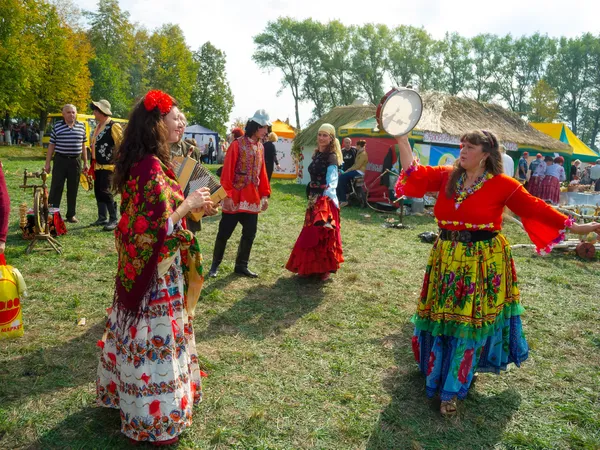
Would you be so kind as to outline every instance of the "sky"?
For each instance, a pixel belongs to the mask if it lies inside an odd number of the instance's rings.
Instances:
[[[436,39],[442,38],[446,32],[457,32],[468,38],[481,33],[520,36],[540,32],[556,37],[562,36],[573,37],[589,32],[598,35],[600,31],[600,2],[593,0],[572,0],[568,2],[553,0],[504,0],[496,2],[477,0],[397,0],[393,1],[319,0],[288,1],[284,0],[266,0],[262,2],[234,0],[120,0],[121,9],[129,12],[131,21],[152,30],[168,23],[179,24],[191,49],[196,50],[207,40],[227,54],[227,75],[235,100],[230,119],[251,117],[257,109],[265,109],[272,119],[289,120],[295,126],[294,103],[288,88],[281,91],[281,73],[277,71],[269,73],[259,69],[251,59],[254,49],[253,37],[262,32],[268,22],[284,15],[299,20],[310,18],[324,23],[337,19],[346,25],[372,23],[382,23],[392,27],[403,25],[423,27]],[[75,3],[83,10],[97,11],[98,0],[79,0]],[[303,126],[311,117],[311,104],[300,104],[300,119]]]

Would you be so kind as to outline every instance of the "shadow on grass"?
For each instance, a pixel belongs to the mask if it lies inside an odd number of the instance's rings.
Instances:
[[[3,406],[24,402],[26,398],[34,398],[42,394],[89,383],[95,380],[99,354],[96,347],[96,343],[101,337],[104,330],[104,323],[99,323],[89,328],[85,333],[58,346],[40,349],[16,359],[10,361],[0,366],[0,402]]]
[[[287,182],[274,182],[271,186],[272,188],[277,190],[277,192],[281,194],[285,194],[296,195],[304,199],[306,198],[306,184],[299,184]]]
[[[410,346],[413,329],[408,323],[399,334],[390,336],[385,340],[392,343],[397,367],[389,370],[383,381],[384,388],[392,395],[392,401],[381,414],[378,422],[366,446],[368,450],[398,448],[475,449],[488,449],[495,448],[496,444],[501,441],[505,428],[515,412],[519,409],[521,398],[519,392],[511,388],[496,394],[483,393],[477,385],[471,388],[467,399],[459,403],[458,415],[452,418],[444,418],[439,414],[440,399],[428,399],[425,390],[425,380],[416,367]],[[483,377],[495,377],[487,374]]]
[[[323,282],[312,278],[304,279],[293,276],[280,278],[272,285],[261,284],[248,289],[245,296],[234,304],[227,310],[211,320],[205,330],[197,333],[197,339],[209,340],[219,336],[236,335],[241,334],[253,339],[262,340],[291,326],[300,318],[316,308],[324,298],[324,288],[327,282]],[[229,283],[226,277],[224,284]]]

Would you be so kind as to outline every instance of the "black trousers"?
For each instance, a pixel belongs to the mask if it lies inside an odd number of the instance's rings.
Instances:
[[[64,156],[59,153],[55,153],[54,158],[54,162],[52,170],[52,177],[48,203],[59,209],[63,193],[65,180],[67,185],[67,207],[66,218],[69,219],[75,216],[76,212],[76,203],[82,165],[80,157],[68,157]]]
[[[231,214],[223,213],[221,219],[217,236],[217,240],[227,241],[231,236],[239,222],[242,226],[242,239],[252,242],[256,236],[258,219],[258,214],[244,213],[239,213]]]
[[[114,204],[114,197],[112,192],[111,187],[113,172],[109,170],[96,170],[95,173],[94,191],[97,202],[101,203]]]

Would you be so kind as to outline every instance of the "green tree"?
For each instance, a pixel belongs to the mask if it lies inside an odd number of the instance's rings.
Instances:
[[[427,85],[429,76],[431,72],[432,56],[434,41],[430,35],[422,28],[402,25],[396,28],[392,31],[392,39],[389,50],[389,59],[388,72],[393,82],[398,86],[404,86],[416,84],[420,86]]]
[[[259,67],[268,71],[275,69],[281,70],[283,77],[281,82],[282,88],[289,87],[294,101],[296,121],[296,128],[300,131],[299,103],[301,99],[301,89],[304,55],[301,45],[298,41],[299,27],[298,22],[288,17],[280,17],[276,21],[268,22],[265,30],[254,38],[256,49],[252,57]]]
[[[494,91],[492,82],[494,74],[496,70],[496,62],[494,59],[494,47],[497,36],[489,34],[481,34],[472,38],[470,43],[472,58],[472,63],[474,68],[471,81],[469,85],[469,89],[472,93],[474,98],[478,101],[486,102],[491,100],[494,95]]]
[[[543,79],[541,79],[532,90],[530,104],[530,108],[529,121],[534,122],[552,122],[557,119],[559,111],[557,95],[550,85]]]
[[[94,84],[92,90],[92,98],[97,99],[105,98],[111,102],[112,111],[116,116],[123,117],[127,114],[133,102],[130,72],[132,68],[134,47],[134,27],[129,21],[129,13],[121,10],[117,0],[99,0],[98,5],[98,11],[86,13],[89,23],[88,37],[95,51],[95,56],[90,62],[90,71]]]
[[[323,37],[321,57],[322,68],[324,73],[331,106],[336,106],[349,105],[355,100],[357,89],[356,83],[351,74],[352,60],[351,54],[352,46],[352,28],[347,28],[340,22],[336,20],[328,23],[323,31]]]
[[[149,86],[167,92],[178,100],[181,109],[188,109],[191,105],[191,93],[196,80],[197,66],[194,61],[192,52],[187,45],[182,30],[178,25],[166,24],[154,32],[150,37],[148,43],[148,54],[149,62],[147,74]]]
[[[383,95],[383,80],[384,74],[388,66],[388,50],[390,38],[390,32],[388,27],[384,25],[367,24],[357,28],[353,34],[352,41],[354,49],[352,63],[352,72],[356,82],[362,89],[371,103],[377,104]]]
[[[214,46],[210,42],[206,42],[198,51],[194,53],[194,58],[197,68],[196,82],[193,88],[189,119],[217,132],[224,137],[227,131],[225,124],[228,120],[234,104],[234,99],[226,75],[226,54]]]
[[[443,68],[441,84],[443,89],[452,95],[456,95],[465,92],[470,84],[473,77],[472,66],[472,60],[470,56],[471,44],[467,39],[455,33],[446,33],[445,37],[440,43],[440,50],[441,64]]]

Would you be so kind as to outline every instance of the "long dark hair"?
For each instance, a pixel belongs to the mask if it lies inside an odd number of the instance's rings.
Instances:
[[[148,111],[144,105],[144,97],[136,103],[130,114],[129,121],[125,130],[123,140],[115,155],[115,168],[112,185],[115,192],[120,192],[127,181],[132,165],[142,160],[148,154],[156,155],[166,166],[170,163],[170,150],[168,142],[168,129],[158,108]],[[177,102],[172,98],[173,107],[177,107]]]
[[[482,145],[482,151],[489,154],[485,161],[485,170],[493,175],[498,175],[503,173],[503,167],[502,156],[499,149],[499,144],[497,138],[492,132],[483,130],[474,130],[463,135],[460,138],[461,143],[467,142],[474,145]],[[460,159],[457,159],[454,164],[454,169],[451,173],[446,188],[446,197],[451,199],[454,195],[455,189],[459,179],[466,170],[460,164]]]

